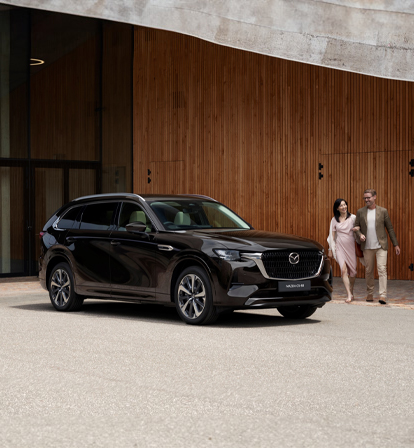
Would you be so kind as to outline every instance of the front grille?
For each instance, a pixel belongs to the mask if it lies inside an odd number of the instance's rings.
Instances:
[[[313,277],[317,275],[322,259],[322,253],[318,250],[281,250],[279,251],[267,251],[262,254],[262,261],[267,274],[270,278],[281,279],[303,279]],[[296,264],[291,264],[288,257],[292,254],[299,254],[299,262]]]

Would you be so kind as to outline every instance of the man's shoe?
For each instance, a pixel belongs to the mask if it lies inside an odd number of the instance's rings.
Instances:
[[[367,302],[373,302],[373,296],[372,295],[368,295],[366,299]]]
[[[379,303],[385,305],[387,303],[385,299],[386,298],[380,298],[379,301]]]

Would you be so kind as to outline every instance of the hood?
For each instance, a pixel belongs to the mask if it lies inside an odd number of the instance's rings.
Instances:
[[[284,234],[272,232],[253,230],[231,230],[217,231],[217,229],[210,229],[212,230],[192,231],[195,235],[204,236],[204,237],[217,240],[229,249],[233,249],[251,251],[261,251],[271,249],[315,249],[322,250],[323,246],[315,241],[294,235]]]

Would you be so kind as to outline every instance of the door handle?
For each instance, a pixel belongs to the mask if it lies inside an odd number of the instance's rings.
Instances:
[[[158,249],[160,250],[167,251],[172,251],[173,249],[173,247],[168,245],[158,245]]]
[[[66,240],[66,241],[70,243],[75,242],[75,238],[71,237],[67,237]]]
[[[111,241],[111,245],[116,246],[120,244],[120,242],[118,241],[113,241],[115,240]]]

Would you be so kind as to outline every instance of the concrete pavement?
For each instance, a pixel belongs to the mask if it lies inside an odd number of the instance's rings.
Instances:
[[[386,306],[390,307],[394,306],[414,309],[414,282],[410,281],[392,280],[388,280],[388,302]],[[0,279],[0,295],[7,295],[22,292],[31,292],[35,293],[44,291],[40,286],[37,277],[24,277],[22,278],[14,278]],[[350,305],[385,306],[379,304],[377,299],[372,303],[365,302],[366,294],[365,279],[356,279],[355,286],[355,301]],[[347,296],[342,280],[336,276],[334,279],[334,290],[333,303],[343,303]],[[378,292],[378,279],[375,282],[375,292]]]
[[[375,280],[374,298],[374,302],[370,303],[365,300],[367,296],[365,279],[357,278],[355,283],[354,292],[355,301],[352,302],[351,305],[377,306],[384,307],[396,307],[414,309],[414,281],[392,280],[388,280],[388,294],[387,305],[382,305],[378,303],[378,288],[379,290],[378,280]],[[346,291],[342,281],[340,278],[334,277],[334,293],[333,302],[338,303],[343,303],[347,297]]]
[[[329,303],[309,319],[299,322],[282,318],[276,310],[237,312],[220,319],[214,326],[196,327],[183,324],[173,308],[88,300],[79,313],[59,313],[54,310],[45,291],[36,288],[36,282],[21,283],[17,292],[9,282],[7,293],[4,281],[0,286],[0,444],[3,448],[93,447],[313,447],[317,448],[382,447],[412,447],[414,440],[414,331],[412,310],[394,306],[357,306]]]

